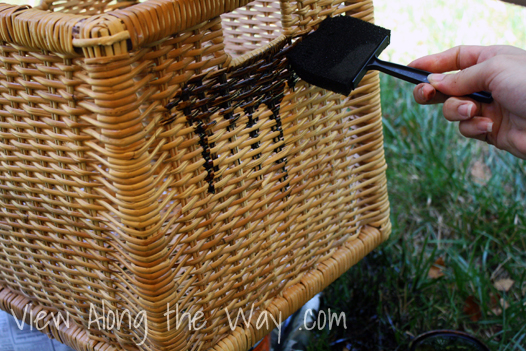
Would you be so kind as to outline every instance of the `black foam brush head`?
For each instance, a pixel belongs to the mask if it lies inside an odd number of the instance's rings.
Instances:
[[[348,96],[356,87],[367,71],[367,64],[372,57],[379,54],[389,43],[390,31],[365,21],[348,16],[340,16],[324,19],[317,30],[308,35],[290,51],[287,56],[292,67],[299,77],[311,84]]]

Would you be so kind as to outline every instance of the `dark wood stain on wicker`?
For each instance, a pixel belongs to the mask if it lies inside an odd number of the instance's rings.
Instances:
[[[199,136],[199,143],[202,148],[202,155],[205,161],[203,165],[208,174],[205,179],[209,184],[208,192],[215,194],[215,172],[219,171],[218,165],[214,166],[217,155],[210,152],[211,148],[215,148],[215,143],[209,143],[209,139],[212,135],[211,129],[218,121],[211,121],[211,117],[215,114],[230,122],[227,128],[228,133],[234,131],[241,114],[233,112],[240,109],[248,118],[245,128],[250,130],[249,134],[251,139],[257,139],[260,135],[257,125],[258,117],[254,117],[254,113],[263,103],[272,114],[268,117],[276,123],[271,127],[271,131],[279,133],[272,139],[275,145],[273,151],[277,154],[283,151],[284,139],[281,120],[279,111],[285,88],[292,89],[298,79],[286,62],[285,53],[291,47],[283,48],[287,42],[283,42],[266,51],[262,57],[240,69],[222,69],[209,74],[206,73],[192,78],[186,84],[165,107],[169,110],[175,109],[176,113],[171,114],[167,119],[160,123],[164,125],[174,122],[177,117],[177,112],[182,111],[191,125],[195,126],[195,131]],[[286,156],[277,160],[276,164],[282,166],[282,173],[281,182],[287,181]],[[256,141],[250,145],[253,151],[261,147],[261,141]],[[261,158],[261,152],[251,157],[255,161]],[[252,171],[261,171],[261,165],[257,165]],[[230,153],[235,153],[233,148]]]
[[[285,318],[387,238],[390,230],[383,150],[378,75],[372,71],[363,79],[361,86],[346,98],[296,80],[284,59],[284,51],[327,16],[346,14],[373,21],[373,9],[371,0],[257,0],[252,2],[217,0],[151,0],[137,5],[134,1],[45,1],[37,8],[0,4],[0,302],[0,307],[19,318],[40,313],[69,315],[70,324],[49,325],[45,332],[78,350],[246,350],[274,326],[256,327],[257,316],[264,312]],[[103,311],[126,312],[121,329],[98,328],[89,322],[92,311],[101,315]],[[195,315],[201,312],[206,323],[200,330],[188,330],[188,318],[176,329],[174,312],[168,325],[166,306]],[[248,313],[254,307],[254,315],[248,328],[241,323],[232,331],[229,324],[240,308]],[[147,326],[128,327],[129,321],[142,312],[147,314]]]

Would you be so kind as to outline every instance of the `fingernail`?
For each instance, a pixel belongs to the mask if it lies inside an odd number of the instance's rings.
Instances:
[[[444,74],[431,74],[427,77],[430,83],[437,83],[443,80],[445,76]]]
[[[423,85],[419,88],[418,92],[420,96],[423,100],[426,100],[424,93],[424,87]]]
[[[431,90],[430,95],[429,93],[428,100],[434,99],[433,98],[436,94],[436,90],[432,89],[434,90]]]
[[[484,133],[488,133],[492,132],[493,128],[493,123],[491,122],[487,123],[480,123],[478,126],[479,130]]]
[[[472,109],[473,105],[471,103],[467,103],[465,104],[461,104],[458,108],[458,112],[461,117],[466,118],[471,118],[472,116]]]
[[[488,134],[490,132],[492,132],[493,127],[493,123],[488,123],[487,126],[487,130]]]

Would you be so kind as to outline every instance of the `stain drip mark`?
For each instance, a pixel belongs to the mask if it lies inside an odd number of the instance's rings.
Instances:
[[[273,143],[280,144],[273,150],[277,153],[283,151],[284,142],[284,138],[281,119],[280,116],[280,104],[283,97],[283,92],[275,96],[272,96],[262,102],[267,106],[267,108],[272,111],[271,119],[275,120],[276,124],[272,127],[272,131],[279,132],[279,135],[273,139]],[[286,169],[287,159],[285,156],[276,162],[283,165],[282,172],[285,175],[279,181],[284,182],[288,179],[288,173]]]
[[[261,89],[261,85],[256,85],[256,77],[251,76],[249,71],[242,70],[240,79],[237,83],[241,90],[240,98],[241,102],[240,107],[248,118],[245,128],[248,129],[252,129],[249,134],[250,138],[255,139],[259,137],[260,133],[259,129],[254,127],[260,119],[258,117],[254,117],[254,113],[258,108],[263,98],[260,93]],[[260,144],[259,141],[255,141],[251,146],[252,150],[256,150],[260,148]],[[253,160],[257,160],[261,158],[261,153],[259,152],[252,157]],[[261,163],[253,170],[257,171],[261,170]],[[236,74],[232,74],[235,78]],[[258,179],[262,179],[259,176]]]
[[[169,109],[176,107],[176,111],[182,111],[186,117],[189,124],[195,127],[195,132],[199,137],[199,144],[202,149],[201,155],[204,159],[204,167],[207,173],[205,180],[208,182],[208,192],[215,195],[215,189],[214,182],[215,174],[218,170],[218,166],[214,166],[214,162],[217,158],[216,154],[211,153],[211,148],[215,148],[215,143],[210,143],[209,138],[212,134],[212,128],[217,122],[210,120],[211,116],[220,109],[209,104],[214,99],[206,93],[211,87],[203,84],[203,79],[208,74],[204,73],[193,77],[189,80],[184,88],[175,96],[173,101],[165,107]],[[163,125],[173,122],[175,115],[172,115],[169,119],[162,122]]]
[[[227,127],[228,132],[235,130],[236,126],[236,122],[240,116],[239,114],[234,114],[234,109],[238,106],[234,104],[232,99],[236,97],[231,95],[231,82],[228,81],[226,72],[223,71],[218,77],[218,84],[214,85],[211,91],[216,92],[218,98],[214,102],[215,106],[219,106],[220,110],[220,115],[231,123]],[[232,138],[229,138],[229,142],[232,142]],[[230,153],[234,154],[233,149]]]
[[[276,145],[272,151],[278,153],[284,150],[284,136],[280,114],[280,107],[286,86],[292,89],[298,79],[291,69],[285,56],[291,45],[285,47],[286,43],[282,43],[264,53],[246,61],[241,67],[231,68],[224,68],[198,75],[191,78],[166,107],[167,110],[175,109],[183,112],[190,124],[195,126],[195,130],[199,137],[199,142],[203,150],[202,155],[205,159],[204,167],[208,173],[209,192],[215,193],[214,181],[217,182],[218,165],[213,165],[218,156],[210,151],[216,146],[209,142],[215,122],[210,119],[215,114],[228,121],[227,132],[235,130],[242,110],[247,119],[245,127],[252,129],[249,134],[252,139],[256,139],[251,145],[252,150],[257,150],[261,148],[259,128],[254,128],[260,121],[256,112],[263,103],[273,114],[268,118],[275,121],[271,131],[280,133],[272,139]],[[280,167],[283,174],[280,178],[280,182],[286,182],[288,178],[286,156],[275,161]],[[163,125],[171,123],[177,118],[175,112],[162,121]],[[264,150],[260,150],[252,157],[255,161],[260,158]],[[258,165],[254,171],[259,171],[262,165]],[[287,183],[281,190],[287,190]],[[234,154],[234,148],[229,151]]]

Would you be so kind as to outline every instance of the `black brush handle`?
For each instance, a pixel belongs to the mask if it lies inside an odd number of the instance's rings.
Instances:
[[[414,84],[425,83],[429,83],[427,76],[432,73],[410,67],[381,60],[375,56],[367,63],[367,70],[377,70],[403,80]],[[491,93],[485,91],[481,91],[464,96],[483,103],[491,103],[493,100]]]

